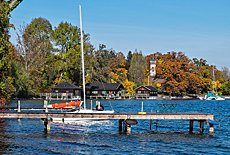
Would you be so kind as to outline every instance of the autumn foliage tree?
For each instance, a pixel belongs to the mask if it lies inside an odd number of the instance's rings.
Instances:
[[[109,66],[111,77],[111,82],[114,83],[121,83],[127,79],[127,74],[128,72],[125,67],[126,67],[126,60],[124,54],[122,52],[118,52],[116,55],[116,57],[110,59],[108,66]]]
[[[196,69],[196,66],[189,60],[187,56],[186,56],[181,52],[175,53],[177,52],[167,52],[169,53],[163,55],[159,54],[156,58],[157,62],[157,77],[162,78],[166,80],[165,84],[165,88],[167,92],[171,95],[175,93],[179,95],[183,95],[187,93],[188,92],[199,93],[200,89],[203,85],[202,79]]]
[[[14,93],[13,97],[27,97],[36,93],[43,92],[51,92],[51,87],[63,81],[68,81],[78,86],[82,86],[81,51],[80,46],[81,42],[80,35],[80,29],[68,22],[62,22],[53,30],[49,21],[41,17],[33,19],[30,23],[21,27],[18,34],[18,44],[14,46],[9,43],[9,28],[14,26],[9,23],[10,16],[10,12],[19,5],[22,0],[0,0],[0,102],[8,98]],[[85,64],[85,73],[86,83],[123,83],[127,94],[133,94],[136,87],[149,84],[167,91],[171,95],[184,95],[187,93],[206,93],[212,90],[213,85],[217,86],[214,89],[222,94],[230,94],[230,76],[228,68],[224,68],[222,72],[215,67],[217,66],[208,65],[206,60],[194,58],[191,60],[181,52],[169,52],[165,55],[158,52],[149,55],[145,57],[141,52],[134,51],[133,54],[130,50],[126,58],[122,52],[117,53],[112,49],[107,49],[105,44],[100,44],[98,50],[91,44],[89,34],[83,33]],[[157,73],[155,78],[165,82],[160,86],[154,84],[154,79],[149,83],[150,65],[150,61],[154,58],[157,62],[156,71]],[[212,71],[214,68],[214,74]]]

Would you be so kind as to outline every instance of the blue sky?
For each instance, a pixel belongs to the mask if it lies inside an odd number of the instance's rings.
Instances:
[[[220,69],[227,66],[230,70],[230,63],[229,59],[230,55],[230,0],[224,0],[150,0],[64,0],[25,0],[12,12],[10,22],[15,25],[17,30],[11,30],[11,40],[13,44],[17,43],[15,37],[19,27],[24,24],[29,24],[35,18],[42,17],[50,21],[53,27],[58,25],[61,21],[68,22],[79,27],[79,9],[78,5],[82,5],[83,30],[90,35],[90,42],[97,49],[100,44],[105,44],[108,49],[113,49],[117,52],[123,52],[126,56],[129,50],[133,52],[136,49],[142,52],[145,56],[157,52],[166,53],[172,51],[179,52],[183,52],[191,59],[195,57],[199,59],[202,58],[208,61],[208,64],[214,64]]]

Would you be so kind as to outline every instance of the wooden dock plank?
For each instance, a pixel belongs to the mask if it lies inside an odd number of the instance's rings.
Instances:
[[[123,119],[152,119],[177,120],[206,120],[211,120],[215,119],[213,114],[195,113],[190,112],[186,113],[187,112],[179,113],[158,113],[148,112],[145,114],[139,114],[136,112],[126,112],[110,114],[90,114],[84,113],[86,114],[70,113],[51,113],[23,112],[0,112],[0,117],[5,118],[46,118],[49,116],[52,118],[86,118],[105,119],[114,119],[118,120]]]

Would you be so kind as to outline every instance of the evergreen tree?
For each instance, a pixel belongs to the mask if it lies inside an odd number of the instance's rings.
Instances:
[[[137,85],[141,85],[143,81],[144,75],[144,71],[146,66],[146,62],[144,57],[143,56],[141,51],[138,53],[136,49],[135,51],[132,55],[132,57],[129,70],[129,80],[137,84]]]

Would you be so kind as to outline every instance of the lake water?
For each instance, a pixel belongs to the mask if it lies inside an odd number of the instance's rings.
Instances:
[[[157,130],[154,124],[151,131],[149,128],[150,120],[138,120],[138,125],[132,125],[132,131],[131,135],[127,135],[118,131],[118,120],[89,122],[77,122],[65,124],[65,131],[63,131],[61,123],[51,123],[51,133],[44,133],[44,125],[42,119],[20,119],[20,121],[13,119],[2,120],[0,126],[0,146],[1,144],[0,154],[197,154],[230,154],[230,100],[222,101],[210,101],[190,100],[186,101],[182,100],[176,100],[172,101],[164,101],[168,103],[178,103],[177,108],[177,112],[190,112],[190,111],[214,114],[214,119],[219,120],[220,125],[214,126],[214,136],[209,136],[209,125],[205,123],[204,130],[204,134],[199,134],[199,123],[194,121],[194,131],[191,135],[189,132],[189,120],[159,120]],[[101,100],[101,102],[106,109],[110,109],[110,103],[116,112],[136,112],[141,111],[141,104],[142,100],[113,100],[109,101],[105,100]],[[143,100],[144,107],[144,111],[148,112],[157,110],[157,104],[163,101],[146,100]],[[21,107],[43,107],[43,100],[21,100]],[[17,105],[16,101],[12,101],[7,106],[16,106]],[[90,107],[90,100],[87,106]]]

